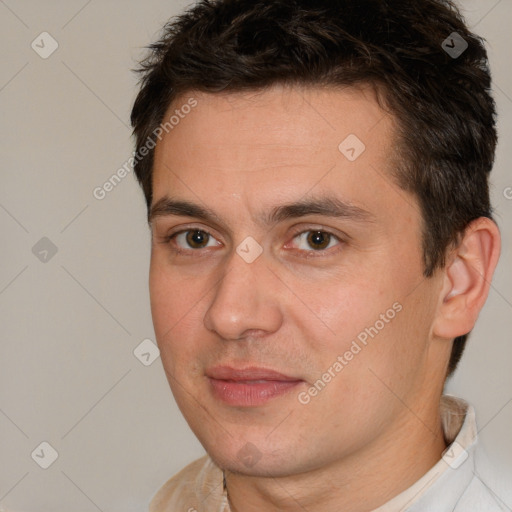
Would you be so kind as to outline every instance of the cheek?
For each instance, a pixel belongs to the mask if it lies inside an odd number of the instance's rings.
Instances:
[[[295,321],[311,336],[319,342],[319,338],[324,338],[320,345],[328,346],[334,351],[344,350],[359,334],[379,320],[380,315],[386,312],[393,305],[392,294],[379,290],[372,279],[356,279],[352,276],[336,276],[317,286],[306,285],[293,289],[300,301],[294,309]]]
[[[172,267],[167,260],[164,250],[156,249],[152,252],[149,276],[149,287],[152,313],[156,331],[163,333],[178,325],[180,321],[186,319],[187,313],[192,312],[194,308],[200,301],[204,284],[196,277],[189,275],[178,267]]]
[[[170,363],[182,358],[182,353],[190,348],[194,330],[203,325],[201,320],[199,324],[198,316],[202,298],[204,294],[194,279],[187,279],[176,270],[172,271],[156,257],[152,257],[149,278],[149,286],[152,318],[157,341],[164,363]]]
[[[159,265],[152,258],[150,269],[149,287],[152,318],[156,336],[159,342],[166,331],[172,327],[177,320],[179,313],[175,306],[180,303],[176,301],[176,296],[174,292],[176,289],[166,273],[162,271]]]
[[[337,379],[338,385],[351,385],[351,378],[358,380],[363,373],[365,377],[375,379],[369,372],[368,367],[386,379],[403,378],[410,368],[414,368],[425,353],[424,341],[428,332],[429,307],[422,294],[421,286],[411,294],[412,285],[417,282],[417,276],[412,271],[381,263],[388,269],[385,273],[377,264],[363,272],[338,275],[318,286],[301,286],[296,289],[297,294],[310,311],[305,311],[303,307],[294,309],[294,321],[305,335],[310,351],[316,353],[317,371],[326,372],[337,360],[338,356],[342,356],[344,379]]]
[[[219,348],[210,342],[211,340],[204,324],[204,320],[211,298],[210,293],[218,279],[214,272],[199,273],[183,267],[171,267],[163,254],[152,254],[149,276],[149,284],[152,314],[154,329],[163,364],[173,392],[180,394],[184,392],[182,386],[189,388],[188,394],[192,391],[191,382],[202,373],[205,361],[215,359],[215,350]],[[179,385],[172,381],[173,376],[179,381]]]

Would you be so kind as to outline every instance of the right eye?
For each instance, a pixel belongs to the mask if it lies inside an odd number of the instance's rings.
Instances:
[[[204,230],[196,229],[188,229],[173,234],[168,237],[168,241],[173,240],[181,251],[185,251],[201,249],[208,247],[213,247],[221,245],[213,236]]]

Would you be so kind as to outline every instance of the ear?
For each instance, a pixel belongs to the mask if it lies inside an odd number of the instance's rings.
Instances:
[[[443,284],[439,300],[439,306],[433,326],[433,335],[443,338],[450,339],[466,334],[472,330],[479,313],[487,298],[493,274],[499,258],[500,248],[500,234],[497,225],[489,218],[481,217],[471,222],[464,232],[459,244],[451,253],[443,272]]]

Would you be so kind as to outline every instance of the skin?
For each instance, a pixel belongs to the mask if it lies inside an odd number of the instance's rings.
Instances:
[[[153,322],[164,368],[176,400],[189,425],[215,462],[225,470],[232,511],[289,510],[364,512],[375,509],[410,486],[438,461],[446,447],[440,426],[439,405],[453,338],[470,330],[486,297],[499,250],[499,235],[493,222],[479,218],[449,256],[447,266],[425,279],[421,245],[422,217],[415,197],[400,189],[391,178],[395,129],[393,117],[381,110],[370,88],[294,88],[275,86],[264,91],[223,94],[190,93],[172,103],[169,113],[193,96],[199,104],[156,146],[153,185],[153,206],[165,197],[193,203],[213,212],[209,219],[158,212],[151,218],[152,242],[150,289]],[[215,365],[266,367],[303,380],[296,388],[257,407],[233,407],[214,397],[205,371]],[[268,223],[266,217],[276,206],[328,196],[368,212],[357,217],[339,217],[313,213]],[[402,309],[305,405],[298,400],[350,348],[353,341],[398,302]],[[349,161],[337,147],[350,134],[356,134],[367,149],[354,161]],[[249,235],[262,247],[262,255],[249,264],[235,250]],[[190,247],[185,236],[168,237],[186,229],[198,229],[211,234],[206,247]],[[333,234],[325,250],[307,244],[311,230]],[[256,462],[249,467],[238,455],[249,450]]]

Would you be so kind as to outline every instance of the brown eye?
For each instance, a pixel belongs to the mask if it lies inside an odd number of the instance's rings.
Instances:
[[[186,235],[185,239],[189,247],[196,249],[206,247],[208,244],[210,238],[209,234],[203,231],[199,230],[190,230],[185,233]]]
[[[315,252],[320,253],[341,244],[341,241],[339,237],[327,231],[316,229],[308,230],[301,232],[294,236],[293,241],[293,247],[305,253],[311,254]]]
[[[307,242],[312,249],[318,250],[325,249],[329,244],[331,240],[331,234],[321,231],[310,231],[307,237]]]

